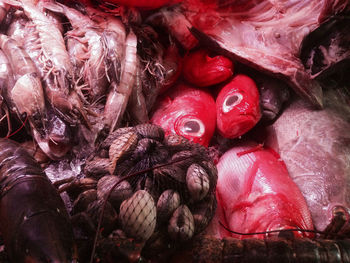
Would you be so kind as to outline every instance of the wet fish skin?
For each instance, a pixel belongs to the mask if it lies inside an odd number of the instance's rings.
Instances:
[[[332,92],[328,92],[325,97],[325,109],[320,111],[315,110],[308,104],[299,99],[292,102],[292,103],[273,124],[267,127],[268,137],[265,144],[277,150],[284,161],[293,180],[298,186],[305,197],[307,203],[312,215],[315,226],[318,230],[323,230],[331,222],[334,207],[339,206],[349,209],[350,201],[349,189],[350,171],[350,107]]]

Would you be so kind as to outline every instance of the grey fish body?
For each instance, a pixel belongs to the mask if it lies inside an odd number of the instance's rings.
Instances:
[[[279,152],[286,165],[291,177],[299,187],[305,197],[313,218],[314,223],[317,229],[322,230],[330,223],[333,208],[340,205],[349,210],[350,204],[350,137],[350,127],[349,116],[350,109],[345,104],[341,110],[340,101],[326,101],[325,109],[320,111],[313,110],[304,102],[297,100],[291,104],[273,125],[269,126],[269,136],[267,144]],[[327,94],[328,99],[333,94]]]

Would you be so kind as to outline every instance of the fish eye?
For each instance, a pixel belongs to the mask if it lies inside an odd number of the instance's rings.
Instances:
[[[199,137],[203,135],[205,131],[205,127],[201,120],[194,118],[185,118],[181,120],[178,127],[179,127],[180,132],[184,135],[189,135]]]
[[[226,113],[233,109],[233,108],[241,102],[243,98],[242,94],[238,93],[233,93],[231,94],[225,98],[223,105],[223,112]]]
[[[191,120],[184,123],[184,131],[188,133],[196,133],[200,131],[200,125],[197,121]]]

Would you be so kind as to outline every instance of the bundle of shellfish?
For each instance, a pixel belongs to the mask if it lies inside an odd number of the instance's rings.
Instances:
[[[91,240],[98,224],[99,217],[103,211],[101,219],[102,239],[108,243],[119,242],[123,239],[131,239],[146,246],[147,254],[177,243],[189,240],[207,226],[214,214],[216,208],[215,189],[217,178],[217,171],[208,154],[207,149],[180,136],[174,135],[165,136],[163,131],[160,127],[149,124],[143,124],[138,126],[118,129],[107,137],[100,145],[98,150],[86,163],[84,170],[87,177],[83,179],[87,190],[75,195],[72,212],[75,225],[80,228],[77,232]],[[108,247],[104,243],[103,248]]]

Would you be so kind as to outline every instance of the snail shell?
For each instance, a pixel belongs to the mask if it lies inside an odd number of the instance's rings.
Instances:
[[[120,214],[119,214],[122,227],[126,234],[136,239],[147,240],[153,233],[155,229],[156,223],[156,208],[155,203],[151,195],[147,191],[143,190],[137,190],[132,197],[124,201],[123,202],[120,207]]]
[[[194,220],[191,212],[187,206],[185,205],[180,205],[174,212],[169,222],[168,228],[168,232],[170,236],[173,240],[178,240],[185,241],[191,239],[194,233]]]
[[[186,181],[188,189],[192,198],[197,201],[201,200],[208,194],[210,183],[209,176],[204,168],[199,165],[195,163],[188,168],[186,176]]]

